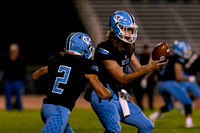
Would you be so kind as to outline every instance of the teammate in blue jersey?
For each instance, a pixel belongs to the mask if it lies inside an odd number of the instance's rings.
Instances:
[[[138,78],[147,74],[159,68],[167,63],[167,62],[160,63],[165,59],[158,61],[153,61],[150,56],[148,64],[142,67],[134,54],[135,47],[135,43],[137,36],[138,27],[132,14],[125,11],[115,11],[110,18],[109,29],[106,40],[98,45],[95,54],[94,58],[99,68],[99,79],[104,85],[109,84],[114,92],[114,97],[109,103],[107,99],[100,102],[96,92],[93,91],[91,95],[91,104],[93,109],[99,118],[101,123],[105,129],[105,133],[117,133],[121,132],[121,128],[120,121],[127,124],[137,127],[140,133],[151,133],[154,127],[151,121],[145,116],[141,110],[137,105],[130,101],[130,96],[125,89],[125,85],[133,81]],[[127,73],[129,66],[135,71],[128,74]]]
[[[187,86],[183,86],[179,83],[182,82],[186,82],[191,83],[195,81],[195,77],[193,76],[186,77],[182,75],[184,66],[185,60],[191,57],[191,49],[188,43],[184,41],[176,41],[175,40],[173,49],[174,51],[174,55],[169,58],[168,63],[160,72],[158,86],[158,90],[163,97],[166,104],[157,111],[150,115],[150,119],[154,122],[160,115],[173,109],[173,102],[174,98],[184,104],[185,113],[186,121],[186,128],[190,128],[194,126],[192,120],[192,110],[191,108],[192,102],[185,88]]]
[[[68,122],[68,120],[70,113],[74,107],[75,103],[79,96],[85,89],[87,83],[89,82],[92,86],[94,90],[98,95],[101,99],[107,99],[112,98],[113,93],[109,86],[105,88],[98,79],[98,68],[95,64],[93,60],[89,60],[92,58],[94,51],[91,40],[87,34],[80,32],[76,32],[69,35],[66,42],[65,50],[51,57],[47,66],[41,68],[32,74],[32,79],[37,79],[44,75],[48,74],[49,78],[49,85],[47,89],[47,97],[43,99],[43,104],[41,108],[41,118],[45,124],[42,130],[42,133],[47,133],[51,132],[58,133],[74,133]]]
[[[197,53],[193,53],[191,57],[192,58],[189,58],[184,66],[185,67],[184,72],[184,76],[188,77],[192,75],[196,77],[197,72],[200,72],[200,57]],[[199,86],[197,82],[190,82],[184,81],[179,83],[184,86],[185,86],[186,90],[189,92],[190,96],[191,98],[192,96],[193,104],[193,108],[198,108],[198,106],[200,102],[200,90]]]
[[[192,99],[194,104],[192,105],[197,106],[198,106],[198,103],[200,100],[200,89],[196,81],[196,75],[191,75],[184,73],[183,72],[183,76],[187,78],[192,77],[193,77],[193,82],[187,81],[180,81],[179,83],[184,89],[185,87],[185,89],[189,94]],[[196,103],[197,105],[193,105]]]

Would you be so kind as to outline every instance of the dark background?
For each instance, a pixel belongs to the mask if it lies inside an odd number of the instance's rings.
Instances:
[[[5,3],[1,3],[0,8],[0,31],[1,35],[0,40],[0,57],[9,52],[9,45],[12,43],[18,43],[20,47],[20,52],[24,57],[27,65],[26,70],[27,73],[26,76],[25,88],[24,93],[29,94],[41,94],[45,93],[45,90],[48,83],[48,78],[45,76],[37,81],[33,81],[31,78],[31,74],[42,66],[47,65],[49,58],[64,47],[67,36],[72,32],[76,32],[78,31],[85,32],[83,27],[73,4],[73,0],[68,0],[63,3],[59,2],[51,2],[47,1],[39,2],[35,1],[21,2],[17,1],[17,2],[10,1]],[[3,93],[2,81],[0,79],[0,94]]]
[[[2,3],[1,13],[1,28],[0,33],[1,31],[0,47],[1,45],[0,51],[0,55],[7,54],[10,43],[15,42],[19,44],[21,54],[25,57],[27,65],[37,65],[46,64],[50,56],[61,49],[64,46],[66,38],[70,33],[76,31],[80,31],[85,32],[78,17],[75,9],[72,0],[67,0],[67,3],[42,2],[32,2],[26,3],[12,2]]]

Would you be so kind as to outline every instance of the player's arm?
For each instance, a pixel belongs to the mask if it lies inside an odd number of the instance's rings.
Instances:
[[[181,64],[179,63],[175,63],[174,66],[175,77],[177,81],[189,81],[189,78],[185,77],[182,75],[183,73],[182,69],[183,71],[183,69]]]
[[[86,78],[88,79],[92,86],[95,91],[100,98],[104,99],[108,99],[112,97],[113,95],[111,91],[113,90],[107,90],[111,88],[105,88],[102,84],[98,79],[98,76],[94,74],[85,74]]]
[[[137,58],[136,59],[134,52],[131,57],[131,59],[130,64],[129,64],[131,68],[135,71],[136,71],[142,68],[142,67],[146,67],[145,66],[141,66],[141,65]],[[146,79],[150,78],[148,77],[153,73],[152,72],[148,73],[144,78]]]
[[[46,67],[43,67],[39,69],[32,74],[32,79],[36,80],[36,79],[40,78],[40,77],[45,75],[48,74],[48,66],[44,66]]]
[[[162,66],[166,64],[168,62],[164,62],[163,63],[164,59],[156,61],[153,61],[150,55],[150,60],[148,64],[144,66],[140,67],[139,68],[135,67],[136,68],[137,68],[134,72],[128,74],[124,74],[124,73],[121,68],[116,61],[112,60],[104,60],[103,63],[108,71],[112,76],[114,78],[119,82],[123,84],[127,84],[138,78],[151,72],[160,68],[160,66]],[[135,65],[138,66],[136,65],[140,66],[137,64]]]

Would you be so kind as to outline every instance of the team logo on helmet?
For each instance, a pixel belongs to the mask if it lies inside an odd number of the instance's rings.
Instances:
[[[119,20],[124,19],[124,16],[122,16],[118,14],[117,14],[113,16],[113,18],[115,22],[115,23],[122,22]]]
[[[88,46],[91,45],[91,39],[88,37],[83,35],[82,39]]]

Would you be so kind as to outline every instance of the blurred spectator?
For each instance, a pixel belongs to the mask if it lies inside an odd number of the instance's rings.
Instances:
[[[9,53],[1,58],[0,63],[1,68],[3,72],[3,83],[5,95],[6,101],[6,108],[7,110],[11,110],[13,107],[19,109],[17,110],[21,110],[23,109],[21,95],[22,97],[22,90],[24,86],[25,72],[25,63],[23,58],[20,54],[19,56],[19,45],[15,43],[12,43],[9,48]],[[14,103],[12,103],[12,97],[13,93],[15,95],[16,99]]]
[[[153,109],[153,96],[154,88],[155,88],[158,77],[157,73],[156,72],[152,72],[154,73],[151,73],[147,75],[142,78],[140,78],[134,81],[136,83],[133,83],[135,96],[136,98],[137,105],[142,109],[143,109],[142,103],[142,99],[144,95],[145,91],[146,92],[148,96],[149,108],[152,109]],[[142,52],[139,56],[139,59],[140,63],[142,66],[148,64],[149,58],[150,56],[149,47],[148,45],[144,45]]]

